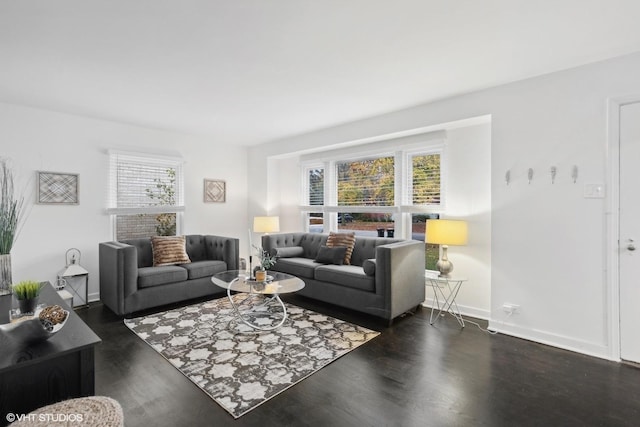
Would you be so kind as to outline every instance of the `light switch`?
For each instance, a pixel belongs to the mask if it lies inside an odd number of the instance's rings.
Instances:
[[[584,198],[605,198],[605,184],[584,184]]]

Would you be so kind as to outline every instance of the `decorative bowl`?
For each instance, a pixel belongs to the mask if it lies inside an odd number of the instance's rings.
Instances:
[[[11,310],[10,315],[11,320],[9,324],[0,325],[0,333],[14,339],[28,343],[32,343],[49,339],[63,328],[69,317],[69,312],[58,305],[47,306],[39,305],[36,309],[34,313],[23,314],[17,309]]]

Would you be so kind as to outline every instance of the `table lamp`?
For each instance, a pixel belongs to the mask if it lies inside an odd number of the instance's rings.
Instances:
[[[426,243],[442,245],[442,256],[435,265],[441,276],[448,277],[453,270],[453,264],[449,261],[447,253],[448,245],[467,245],[467,222],[460,220],[440,220],[427,220],[426,225],[426,231],[425,235]]]
[[[279,222],[279,216],[259,216],[254,218],[253,227],[253,231],[257,233],[264,233],[266,234],[280,231]]]
[[[279,222],[279,216],[258,216],[254,217],[253,226],[253,232],[258,233],[262,233],[266,234],[280,231]],[[252,246],[251,235],[250,231],[249,236],[250,245],[249,266],[250,275],[253,277],[252,262],[252,258],[251,254],[253,249]],[[259,249],[262,250],[262,244]]]

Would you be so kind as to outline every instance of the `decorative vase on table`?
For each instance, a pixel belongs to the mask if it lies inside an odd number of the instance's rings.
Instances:
[[[24,314],[29,313],[34,313],[37,307],[38,299],[38,297],[34,297],[36,298],[22,299],[18,300],[18,306],[20,310],[20,312]]]
[[[256,281],[261,282],[266,282],[267,272],[265,269],[261,268],[257,270],[256,269],[255,276]]]
[[[31,313],[35,312],[40,292],[42,290],[43,284],[35,281],[25,280],[13,285],[13,293],[18,302],[19,309],[22,314]]]
[[[0,254],[0,295],[10,295],[12,292],[12,277],[11,258],[11,254]]]

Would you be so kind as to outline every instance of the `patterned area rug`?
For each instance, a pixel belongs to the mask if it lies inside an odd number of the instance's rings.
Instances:
[[[153,315],[124,320],[126,325],[233,416],[237,418],[317,371],[345,354],[377,336],[378,332],[292,305],[286,304],[289,316],[283,326],[271,332],[256,332],[242,323],[234,321],[233,311],[227,297],[176,309]],[[264,323],[279,321],[275,317],[270,321],[268,316],[259,318]]]

